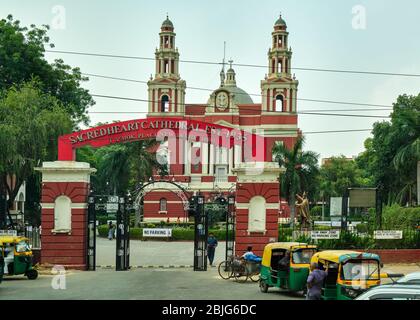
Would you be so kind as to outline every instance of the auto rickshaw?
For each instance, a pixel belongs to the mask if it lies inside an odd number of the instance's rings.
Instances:
[[[381,278],[387,278],[388,274],[381,274],[381,265],[380,257],[376,254],[342,250],[331,250],[316,253],[312,258],[311,263],[317,263],[320,269],[328,272],[322,290],[322,300],[352,300],[370,288],[381,284]]]
[[[290,242],[288,243],[272,243],[267,245],[264,250],[260,276],[260,290],[265,293],[267,293],[270,287],[274,287],[291,292],[299,292],[302,294],[306,294],[306,284],[310,269],[310,262],[312,257],[317,251],[317,247],[314,245],[309,245],[305,243]]]
[[[5,266],[2,270],[6,269],[8,275],[25,275],[29,280],[33,280],[37,279],[38,275],[38,271],[33,267],[33,254],[31,249],[28,243],[28,239],[23,237],[15,236],[0,236],[0,248],[4,261]]]

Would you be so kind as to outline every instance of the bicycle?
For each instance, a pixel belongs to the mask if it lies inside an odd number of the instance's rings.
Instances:
[[[240,258],[235,256],[231,256],[228,260],[221,262],[218,267],[218,272],[221,278],[225,280],[229,280],[229,279],[233,278],[238,282],[246,282],[248,278],[248,270],[243,262]]]

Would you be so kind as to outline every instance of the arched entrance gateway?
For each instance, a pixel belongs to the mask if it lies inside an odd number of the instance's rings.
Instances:
[[[250,244],[256,254],[262,254],[263,248],[268,242],[277,240],[280,206],[279,177],[281,170],[273,161],[271,151],[276,142],[291,148],[301,133],[297,125],[297,94],[298,82],[291,72],[292,51],[288,49],[288,33],[285,21],[280,17],[275,23],[272,35],[272,47],[269,52],[267,76],[261,82],[262,101],[258,104],[254,103],[251,96],[237,86],[236,73],[231,66],[225,73],[225,63],[220,74],[220,84],[204,104],[185,104],[186,83],[179,75],[179,51],[175,44],[174,25],[168,18],[162,23],[160,35],[160,45],[156,52],[156,65],[155,74],[148,83],[148,118],[110,124],[74,133],[58,138],[58,162],[45,162],[39,170],[43,174],[42,201],[42,245],[41,262],[45,264],[56,264],[84,269],[90,264],[88,260],[91,245],[88,241],[88,199],[90,191],[90,175],[96,171],[86,163],[77,162],[75,150],[86,145],[98,148],[107,145],[147,139],[157,139],[166,150],[169,176],[162,179],[167,182],[171,181],[188,189],[189,196],[197,195],[197,204],[203,205],[214,200],[214,194],[219,193],[229,200],[230,218],[227,222],[229,226],[235,225],[235,249],[229,241],[229,248],[239,254],[243,253]],[[185,200],[174,194],[175,186],[166,183],[164,187],[152,183],[144,196],[144,221],[177,220],[184,213]],[[205,223],[206,216],[198,205],[196,212]],[[120,211],[125,211],[125,202],[120,200]]]
[[[277,222],[279,206],[279,188],[278,179],[280,170],[276,164],[266,161],[266,142],[264,137],[244,131],[199,121],[174,118],[150,118],[106,125],[70,134],[59,138],[58,162],[44,162],[42,168],[37,169],[43,173],[42,196],[42,244],[41,263],[46,264],[59,264],[84,269],[88,266],[88,199],[90,192],[90,175],[96,171],[86,163],[76,162],[75,150],[86,145],[97,147],[118,143],[125,143],[145,139],[155,139],[169,144],[170,164],[183,165],[192,163],[185,156],[194,144],[200,144],[200,150],[206,149],[210,145],[232,153],[236,146],[243,150],[243,161],[232,169],[237,178],[233,192],[236,199],[236,252],[243,252],[248,245],[254,245],[256,252],[261,251],[263,245],[278,237]],[[249,219],[250,200],[257,195],[263,197],[267,201],[266,220],[266,228],[260,228],[261,221]],[[174,192],[169,186],[175,186],[174,181],[153,181],[144,185],[138,194],[137,202],[149,192],[165,189]],[[208,165],[197,152],[196,157],[188,158],[193,164]],[[178,194],[185,210],[187,189],[181,189]],[[189,185],[192,181],[185,175],[179,184]],[[57,212],[64,205],[62,199],[66,200],[65,205],[69,210]],[[206,194],[200,192],[204,200],[206,202]],[[173,176],[173,180],[181,178]]]

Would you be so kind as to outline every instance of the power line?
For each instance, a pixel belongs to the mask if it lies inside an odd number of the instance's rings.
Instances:
[[[301,98],[297,98],[298,101],[314,102],[319,103],[338,104],[347,105],[377,107],[388,108],[392,109],[393,106],[378,104],[359,103],[355,102],[336,101],[330,100],[309,99]],[[82,75],[93,77],[102,78],[112,80],[131,82],[137,83],[148,84],[147,81],[131,79],[118,77],[108,76],[89,73],[82,73]],[[186,87],[187,89],[205,91],[211,92],[215,91],[214,89],[195,87]],[[250,96],[254,96],[258,97],[265,98],[266,96],[259,94],[249,94]],[[243,95],[249,95],[246,93],[238,92],[234,94]],[[285,100],[289,100],[288,98],[284,98]]]
[[[324,113],[308,112],[296,112],[296,114],[310,115],[323,116],[328,116],[349,117],[371,118],[380,118],[384,119],[387,118],[391,118],[388,116],[375,116],[371,115],[343,114]],[[141,102],[155,102],[147,99],[132,98],[113,96],[105,95],[91,94],[91,96],[96,97],[110,99]],[[229,108],[232,110],[242,110],[239,108]],[[116,111],[112,113],[118,114],[122,112],[121,111]],[[207,106],[207,108],[213,108],[215,109],[217,107],[211,106]],[[183,106],[187,106],[187,104],[183,104]],[[131,112],[126,112],[129,113]]]
[[[373,130],[371,129],[354,129],[352,130],[341,130],[323,131],[305,132],[304,131],[304,135],[319,134],[339,133],[344,133],[361,132],[370,132]]]
[[[314,68],[292,67],[292,70],[335,73],[353,74],[372,75],[391,76],[414,77],[420,77],[420,74],[397,73],[391,72],[362,71],[358,70],[350,70],[330,69]],[[45,52],[51,53],[64,54],[75,55],[90,56],[112,58],[154,61],[156,58],[122,55],[108,54],[92,53],[72,51],[52,50],[45,50]],[[184,63],[202,64],[209,65],[222,65],[222,62],[203,61],[195,60],[179,60],[179,62]],[[237,63],[232,66],[245,67],[264,68],[268,68],[268,65],[248,64],[244,64]]]

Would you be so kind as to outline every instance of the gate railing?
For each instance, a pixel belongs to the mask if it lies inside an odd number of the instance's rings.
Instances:
[[[32,249],[41,249],[41,228],[39,227],[26,226],[25,229],[25,237],[29,239],[29,243]]]

